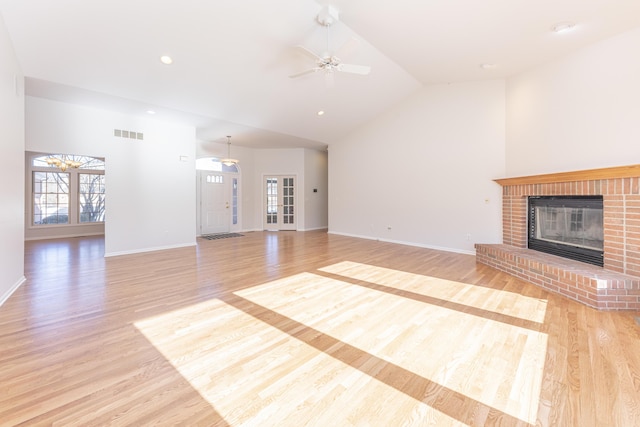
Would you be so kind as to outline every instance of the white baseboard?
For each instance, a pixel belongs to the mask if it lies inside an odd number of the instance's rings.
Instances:
[[[325,230],[329,229],[326,225],[322,227],[308,228],[304,229],[290,230],[285,230],[288,231],[302,231],[300,232],[306,231]],[[247,230],[244,230],[239,233],[246,232],[251,232],[270,231],[277,231],[279,230],[275,230],[255,229],[251,229]]]
[[[24,241],[50,240],[53,239],[74,238],[81,237],[100,236],[100,235],[104,236],[105,232],[97,232],[95,233],[87,233],[59,235],[44,236],[30,237],[25,237]]]
[[[146,248],[139,249],[127,251],[122,251],[105,253],[104,257],[111,257],[116,256],[136,254],[141,253],[158,251],[171,249],[175,249],[179,248],[197,246],[196,242],[192,242],[194,243],[189,243],[174,245]]]
[[[14,285],[1,296],[0,297],[0,306],[2,306],[15,291],[26,281],[26,277],[22,276]]]
[[[366,236],[332,231],[328,231],[328,234],[340,235],[343,236],[364,239],[378,241],[382,242],[398,244],[429,249],[462,254],[469,255],[475,255],[475,250],[471,251],[454,248],[436,246],[413,242],[400,241],[398,240],[384,239],[376,237]]]

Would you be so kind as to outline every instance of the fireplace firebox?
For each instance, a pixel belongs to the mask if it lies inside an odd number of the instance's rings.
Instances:
[[[603,196],[531,196],[528,200],[528,248],[603,267],[604,262],[603,255],[604,230],[603,223]]]

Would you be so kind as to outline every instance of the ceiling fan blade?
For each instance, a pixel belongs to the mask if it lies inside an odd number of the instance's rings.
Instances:
[[[321,61],[322,59],[321,57],[305,47],[301,45],[297,45],[296,48],[299,52],[307,56],[315,61]]]
[[[360,40],[355,37],[353,37],[346,42],[335,52],[334,56],[335,56],[341,59],[345,59],[346,58],[357,49],[360,44]]]
[[[368,75],[371,71],[371,67],[362,65],[346,64],[341,64],[336,67],[339,71],[349,73],[364,75]]]
[[[319,67],[315,67],[295,74],[289,75],[289,78],[295,78],[300,77],[304,75],[316,72],[320,70],[320,68]]]

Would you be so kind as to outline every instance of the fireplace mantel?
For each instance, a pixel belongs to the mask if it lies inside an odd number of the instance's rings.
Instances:
[[[476,244],[476,257],[477,261],[517,276],[550,290],[580,301],[592,307],[609,310],[640,310],[640,164],[624,166],[499,179],[493,180],[502,186],[503,244]],[[581,263],[527,249],[527,200],[533,196],[584,196],[603,196],[604,267],[588,266]]]
[[[640,177],[640,165],[623,166],[576,171],[555,173],[538,175],[508,178],[497,179],[493,180],[502,186],[524,185],[529,184],[558,183],[564,182],[583,181],[622,178]]]

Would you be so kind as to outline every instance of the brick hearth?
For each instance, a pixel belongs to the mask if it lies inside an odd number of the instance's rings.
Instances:
[[[503,245],[476,244],[477,261],[521,278],[551,291],[561,294],[595,308],[610,310],[640,310],[640,165],[495,180],[503,186]],[[603,195],[604,241],[604,267],[598,267],[527,249],[527,196],[552,196],[553,195]]]

